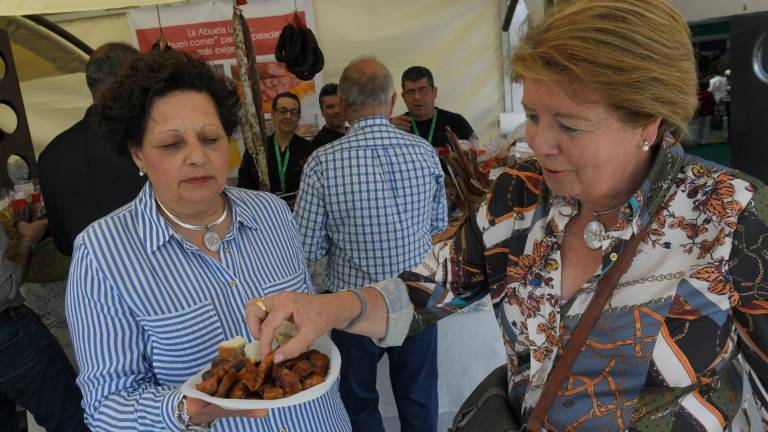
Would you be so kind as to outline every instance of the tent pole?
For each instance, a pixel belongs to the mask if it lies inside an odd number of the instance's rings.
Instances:
[[[44,17],[40,15],[24,15],[23,17],[46,29],[55,34],[79,49],[89,56],[94,50],[86,43],[58,25]]]

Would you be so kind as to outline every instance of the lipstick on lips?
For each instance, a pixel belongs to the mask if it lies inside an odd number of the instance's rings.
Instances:
[[[202,176],[200,177],[192,177],[185,180],[187,182],[193,184],[202,184],[212,179],[212,177],[208,176]]]

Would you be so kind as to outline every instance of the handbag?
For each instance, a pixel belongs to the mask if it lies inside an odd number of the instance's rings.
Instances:
[[[449,432],[507,432],[528,431],[539,432],[545,417],[550,407],[573,365],[623,273],[628,269],[638,245],[647,232],[649,225],[638,234],[629,239],[617,259],[602,278],[594,295],[578,323],[569,342],[551,371],[544,388],[527,422],[522,425],[520,418],[521,408],[514,406],[508,395],[508,385],[506,364],[495,369],[475,388],[457,412]]]
[[[516,432],[520,430],[519,420],[514,417],[521,411],[516,411],[510,406],[507,388],[507,365],[503,364],[495,369],[475,388],[462,405],[455,416],[449,432],[466,432],[473,431],[496,432]]]

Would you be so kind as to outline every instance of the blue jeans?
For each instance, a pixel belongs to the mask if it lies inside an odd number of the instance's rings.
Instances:
[[[83,412],[80,405],[82,398],[81,393],[75,383],[76,375],[66,356],[58,342],[33,311],[24,305],[0,312],[0,432],[14,432],[18,430],[16,422],[16,404],[20,405],[32,413],[36,421],[49,432],[88,431],[83,419]]]
[[[332,339],[339,349],[342,357],[342,365],[340,375],[340,393],[355,432],[384,432],[383,422],[378,408],[379,396],[376,388],[377,364],[386,351],[390,367],[390,379],[401,425],[401,432],[435,432],[437,428],[438,405],[437,384],[437,325],[434,325],[406,339],[400,347],[381,348],[374,344],[370,338],[335,330],[331,334]]]

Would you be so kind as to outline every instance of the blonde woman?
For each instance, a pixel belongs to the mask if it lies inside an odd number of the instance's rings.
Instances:
[[[764,430],[768,381],[768,296],[763,271],[768,265],[768,215],[765,186],[743,174],[685,154],[678,142],[696,108],[696,69],[686,22],[667,0],[572,0],[555,9],[527,32],[512,60],[513,79],[523,82],[528,141],[537,159],[508,168],[453,241],[438,245],[415,270],[359,290],[362,298],[348,292],[316,297],[285,293],[268,298],[265,311],[250,303],[248,310],[250,330],[268,344],[277,323],[292,315],[301,329],[299,336],[275,354],[289,359],[321,333],[356,322],[351,331],[377,338],[381,344],[398,344],[406,337],[490,293],[507,350],[509,391],[520,424],[526,424],[597,286],[633,237],[648,229],[607,303],[546,412],[542,426],[548,430]]]

